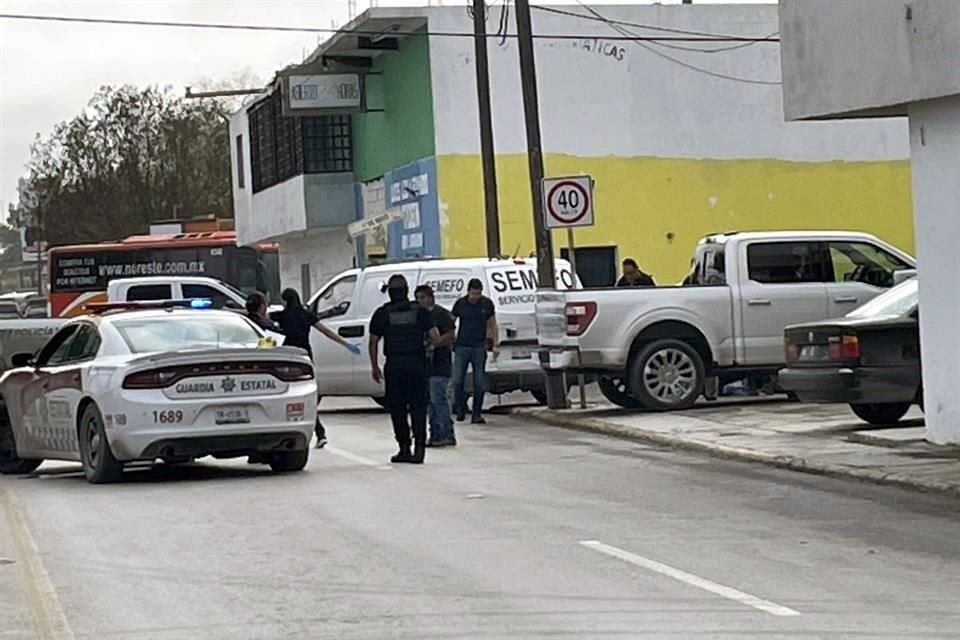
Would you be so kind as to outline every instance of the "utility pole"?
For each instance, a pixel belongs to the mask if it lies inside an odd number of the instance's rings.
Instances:
[[[485,211],[486,239],[488,257],[499,257],[501,253],[497,176],[496,172],[490,91],[486,25],[486,9],[485,0],[473,0],[473,17],[475,41],[475,63],[478,100]]]
[[[527,142],[530,184],[531,188],[533,221],[535,233],[539,289],[555,289],[555,268],[551,234],[545,223],[542,184],[544,173],[534,52],[530,9],[528,0],[516,0],[515,4],[521,81]],[[546,390],[549,409],[567,408],[567,391],[562,371],[546,369]]]

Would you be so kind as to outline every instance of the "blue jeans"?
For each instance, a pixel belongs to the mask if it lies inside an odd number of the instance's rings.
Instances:
[[[438,442],[456,439],[455,435],[448,394],[450,377],[431,376],[428,384],[429,392],[429,408],[430,440]]]
[[[463,415],[466,411],[466,403],[465,380],[468,366],[472,368],[473,391],[472,417],[475,421],[481,417],[485,390],[485,368],[487,356],[486,346],[471,347],[465,346],[456,346],[454,350],[453,375],[454,397],[454,408],[458,415]]]

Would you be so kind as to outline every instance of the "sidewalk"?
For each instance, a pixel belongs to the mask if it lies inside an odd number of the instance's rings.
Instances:
[[[960,496],[960,447],[940,447],[925,442],[922,415],[915,409],[899,427],[879,429],[859,421],[844,405],[812,405],[788,402],[748,400],[700,405],[688,411],[668,413],[637,412],[601,404],[582,410],[553,411],[542,408],[517,408],[512,412],[547,424],[632,439],[739,460],[758,462],[788,469]]]

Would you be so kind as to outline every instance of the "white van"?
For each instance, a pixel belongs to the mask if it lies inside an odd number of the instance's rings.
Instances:
[[[345,271],[334,278],[310,299],[308,304],[330,328],[362,349],[362,355],[357,357],[317,332],[312,332],[311,341],[317,377],[318,394],[333,396],[369,396],[380,402],[385,392],[384,387],[372,382],[367,348],[369,323],[375,309],[387,301],[384,285],[392,274],[403,274],[409,283],[411,300],[417,285],[428,284],[434,289],[437,304],[450,309],[459,297],[466,295],[468,281],[478,277],[484,285],[484,294],[495,303],[500,336],[501,352],[498,361],[488,360],[487,392],[495,394],[528,390],[541,402],[544,397],[544,376],[538,357],[535,312],[537,280],[536,259],[495,260],[478,258],[474,259],[441,259],[387,264]],[[556,287],[564,289],[577,287],[570,265],[566,260],[556,260]]]

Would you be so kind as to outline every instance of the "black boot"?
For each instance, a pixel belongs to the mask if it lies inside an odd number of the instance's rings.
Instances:
[[[423,464],[425,459],[425,443],[421,441],[417,441],[415,445],[413,455],[410,461],[414,464]]]
[[[414,461],[414,457],[410,453],[409,445],[405,447],[400,447],[398,453],[391,457],[390,462],[395,464],[398,463],[410,463]]]

